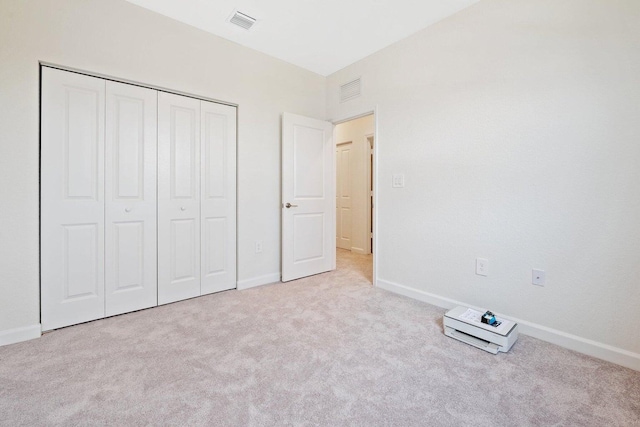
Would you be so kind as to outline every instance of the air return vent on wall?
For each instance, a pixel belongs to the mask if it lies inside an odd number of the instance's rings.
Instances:
[[[229,22],[233,24],[246,30],[248,30],[256,23],[256,19],[249,16],[236,10],[233,13],[229,19]]]
[[[362,79],[358,78],[354,80],[344,84],[340,86],[340,101],[344,102],[357,97],[361,95],[361,80]]]

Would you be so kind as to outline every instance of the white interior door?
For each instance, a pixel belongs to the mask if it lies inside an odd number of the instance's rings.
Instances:
[[[283,113],[282,167],[282,282],[335,269],[335,189],[333,127],[331,123],[288,113]]]
[[[229,106],[205,101],[201,101],[201,188],[202,192],[201,205],[202,252],[201,263],[201,295],[236,288],[236,108]]]
[[[337,183],[336,190],[336,247],[344,249],[351,250],[352,245],[351,241],[352,229],[352,170],[351,166],[352,154],[352,142],[338,144],[336,151],[336,164],[337,168],[336,179]]]
[[[104,137],[105,80],[44,67],[42,71],[41,178],[41,262],[42,330],[49,330],[100,318],[105,316],[104,283]]]
[[[157,91],[136,86],[108,81],[106,85],[106,100],[105,197],[106,203],[105,216],[105,263],[106,315],[109,316],[146,308],[157,305],[156,199]]]
[[[158,303],[163,304],[201,295],[200,267],[200,101],[192,98],[160,92],[158,98],[158,285]]]

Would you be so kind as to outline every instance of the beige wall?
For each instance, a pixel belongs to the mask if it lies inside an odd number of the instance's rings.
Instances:
[[[487,308],[521,320],[525,330],[535,335],[612,358],[640,369],[640,261],[640,2],[632,0],[484,0],[459,13],[328,77],[328,117],[333,119],[357,114],[377,106],[378,145],[378,277],[382,286],[446,306],[459,302]],[[362,75],[363,96],[340,104],[338,86]],[[475,276],[475,257],[489,258],[489,277]],[[531,285],[531,268],[547,270],[546,287]],[[390,179],[394,173],[405,173],[407,187],[393,190]]]
[[[38,140],[39,101],[38,64],[40,60],[146,83],[239,104],[238,179],[238,279],[244,281],[262,277],[277,277],[280,270],[280,114],[285,111],[321,118],[325,111],[325,81],[323,77],[243,47],[120,0],[21,0],[0,1],[0,333],[39,324],[38,195]],[[263,241],[263,252],[255,255],[254,240]]]
[[[342,123],[336,126],[334,134],[336,144],[352,141],[351,172],[352,202],[351,207],[352,212],[351,231],[351,250],[358,253],[367,254],[371,253],[369,231],[369,220],[370,214],[368,202],[369,180],[368,167],[370,160],[368,136],[374,134],[374,115],[370,115]]]

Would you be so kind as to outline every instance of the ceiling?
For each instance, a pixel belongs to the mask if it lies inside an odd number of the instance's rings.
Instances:
[[[480,0],[126,0],[132,3],[206,31],[322,75],[326,76],[463,9]],[[235,9],[257,19],[257,23],[249,30],[244,30],[226,22]]]

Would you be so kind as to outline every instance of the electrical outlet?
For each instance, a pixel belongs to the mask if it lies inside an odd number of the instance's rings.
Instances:
[[[476,260],[476,273],[477,275],[486,276],[488,275],[488,259],[478,258]]]
[[[405,184],[404,174],[394,174],[392,177],[392,187],[395,188],[402,188],[406,185]]]
[[[262,241],[255,241],[255,253],[262,253]]]
[[[545,284],[546,275],[545,271],[537,269],[533,269],[532,272],[532,284],[535,285],[540,286],[544,286]]]

